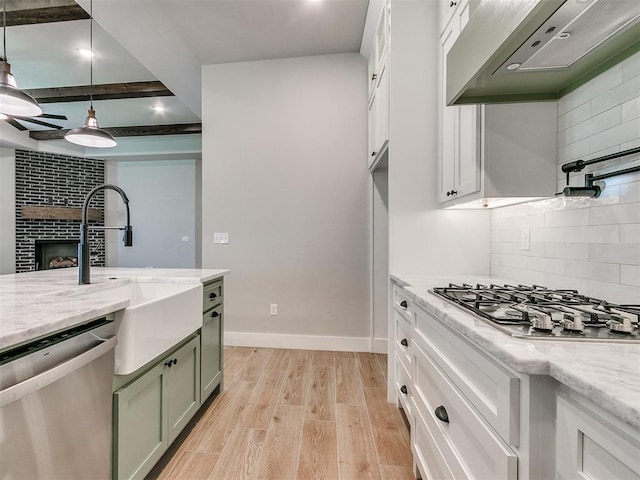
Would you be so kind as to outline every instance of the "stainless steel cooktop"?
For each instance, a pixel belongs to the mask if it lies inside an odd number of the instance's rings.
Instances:
[[[504,332],[516,337],[536,338],[535,339],[632,342],[640,341],[639,321],[640,317],[640,305],[622,305],[609,303],[603,300],[582,295],[575,290],[551,289],[534,285],[487,285],[449,284],[449,286],[433,288],[432,292],[450,301]]]

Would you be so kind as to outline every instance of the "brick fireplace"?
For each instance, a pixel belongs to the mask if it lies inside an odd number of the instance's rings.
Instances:
[[[43,262],[59,266],[66,266],[76,254],[73,245],[77,244],[79,237],[80,214],[85,196],[95,186],[104,183],[104,161],[94,159],[22,150],[15,150],[16,168],[16,272],[30,271],[43,267]],[[92,230],[90,234],[91,244],[95,251],[91,264],[97,266],[105,266],[104,230]],[[91,200],[91,217],[96,225],[101,225],[104,211],[104,195],[102,191]],[[45,252],[51,248],[53,253],[45,253],[50,258],[42,259],[42,246],[47,243],[54,246],[45,247]],[[60,250],[60,245],[67,244],[64,250]]]

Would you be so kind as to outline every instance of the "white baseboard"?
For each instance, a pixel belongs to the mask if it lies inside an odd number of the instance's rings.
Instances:
[[[224,332],[224,339],[225,345],[234,346],[240,346],[316,350],[343,351],[368,352],[373,351],[377,353],[386,353],[387,349],[386,343],[386,339],[375,339],[373,343],[381,351],[375,350],[371,350],[371,339],[364,337],[338,337],[282,334],[254,333],[244,332]],[[381,345],[384,340],[384,349]]]
[[[376,353],[387,354],[388,352],[388,340],[385,338],[374,338],[372,343],[372,347],[371,352]]]

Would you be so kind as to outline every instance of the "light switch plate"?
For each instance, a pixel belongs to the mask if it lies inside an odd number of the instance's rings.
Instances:
[[[214,233],[214,244],[228,244],[229,242],[229,234],[227,233]]]
[[[521,244],[521,250],[525,251],[529,251],[530,249],[530,230],[528,229],[523,229],[522,231]]]
[[[182,242],[188,242],[189,240],[189,236],[182,236],[181,239]]]

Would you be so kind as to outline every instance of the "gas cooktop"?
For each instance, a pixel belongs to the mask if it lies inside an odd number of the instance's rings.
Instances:
[[[579,294],[577,290],[551,289],[534,285],[488,285],[449,284],[449,287],[436,287],[432,292],[471,312],[483,320],[510,335],[517,337],[558,340],[621,341],[632,342],[640,340],[639,324],[640,314],[640,305],[619,305]]]

